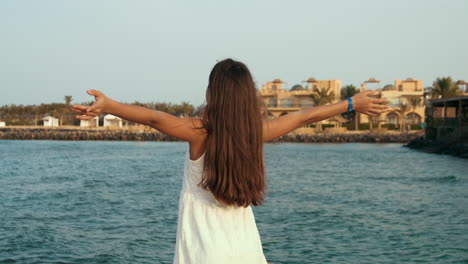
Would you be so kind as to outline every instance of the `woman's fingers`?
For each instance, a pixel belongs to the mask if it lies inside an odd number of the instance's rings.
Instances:
[[[381,109],[387,109],[388,107],[387,105],[373,104],[372,103],[370,107],[372,108]]]
[[[86,112],[82,110],[73,108],[71,108],[71,110],[77,113],[81,114],[85,114]]]
[[[364,115],[369,115],[373,116],[378,115],[384,113],[388,111],[388,109],[372,108],[368,108],[368,109],[360,113],[366,114]]]
[[[73,111],[80,114],[93,114],[94,116],[98,115],[98,112],[92,111],[86,111],[90,108],[87,106],[75,105],[70,109]]]
[[[77,115],[76,118],[82,120],[89,120],[95,117],[96,116],[88,115]]]
[[[78,113],[82,113],[86,112],[87,107],[85,106],[78,105],[74,105],[74,106],[70,108],[73,111]]]
[[[92,112],[97,113],[99,113],[99,109],[93,104],[92,106],[74,105],[73,104],[72,110],[78,113],[82,113],[83,114]]]
[[[375,116],[378,115],[370,111],[365,112],[365,114],[371,116]]]
[[[368,111],[374,114],[381,114],[387,111],[387,109],[372,108],[371,107]]]
[[[367,91],[360,92],[360,94],[365,95],[365,96],[370,95],[375,93],[375,91],[371,90],[365,90]]]
[[[76,116],[77,119],[84,120],[89,120],[93,118],[94,117],[90,116],[80,115],[81,116]]]
[[[73,111],[80,114],[85,114],[86,112],[87,107],[83,108],[84,107],[76,107],[74,106],[70,109]]]
[[[93,96],[98,97],[104,96],[105,95],[101,92],[97,90],[87,90],[87,92],[88,94]]]
[[[76,112],[82,115],[80,115],[81,117],[90,116],[92,118],[98,116],[98,113],[90,112],[87,113],[82,111],[74,111]]]
[[[97,116],[102,112],[104,103],[103,102],[106,98],[104,94],[101,92],[97,90],[87,90],[86,92],[90,95],[94,96],[96,101],[93,105],[89,106],[80,105],[76,104],[69,109],[81,115],[77,115],[76,118],[82,120],[88,120],[93,118]]]
[[[85,114],[93,117],[100,115],[98,113],[94,112],[88,112]]]
[[[72,108],[77,109],[86,110],[89,106],[80,105],[74,104],[72,107]]]
[[[89,107],[86,111],[86,113],[91,112],[100,112],[100,109],[95,105],[93,105]]]
[[[381,103],[379,104],[383,103],[385,103],[389,102],[385,99],[374,99],[370,101],[372,102],[370,103]]]

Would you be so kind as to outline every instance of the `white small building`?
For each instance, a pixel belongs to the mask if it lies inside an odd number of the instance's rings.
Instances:
[[[0,127],[5,127],[6,125],[6,123],[1,121],[0,122]]]
[[[103,125],[104,127],[121,128],[122,126],[122,119],[116,116],[109,114],[105,116],[104,117],[104,121]]]
[[[99,117],[97,116],[89,120],[80,120],[80,127],[98,127],[99,125]]]
[[[59,126],[59,119],[51,116],[47,116],[41,119],[42,121],[43,119],[43,125],[46,127],[55,127]]]

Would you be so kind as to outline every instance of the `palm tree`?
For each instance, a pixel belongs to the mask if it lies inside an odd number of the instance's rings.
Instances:
[[[405,115],[409,108],[408,104],[406,103],[400,102],[399,109],[395,111],[399,112],[400,116],[400,131],[403,132],[404,132],[405,128]]]
[[[428,87],[428,90],[430,94],[433,99],[443,99],[461,95],[462,93],[457,83],[453,81],[451,77],[449,76],[447,77],[437,78],[434,82],[432,87]],[[448,116],[447,115],[447,107],[444,107],[444,117]]]
[[[306,88],[305,88],[301,85],[299,84],[297,84],[293,86],[290,90],[291,91],[297,91],[306,90]]]
[[[427,88],[430,94],[433,99],[443,99],[461,95],[461,91],[457,83],[453,81],[451,77],[449,76],[447,77],[438,78],[433,82],[433,86]]]
[[[325,105],[329,103],[332,103],[335,98],[335,94],[334,91],[328,88],[323,88],[319,89],[317,88],[313,88],[314,93],[310,96],[314,104],[314,106],[318,106]],[[322,124],[321,122],[317,122],[317,127],[319,131],[322,131]]]
[[[333,102],[333,101],[335,98],[335,92],[328,88],[323,88],[319,89],[317,88],[313,88],[314,94],[311,95],[312,100],[315,106],[319,106],[327,104]]]
[[[412,118],[412,124],[414,124],[415,109],[421,105],[422,99],[420,96],[409,96],[407,99],[408,104],[410,109],[411,109],[413,113]]]
[[[341,88],[341,99],[343,100],[349,97],[351,97],[358,93],[358,89],[353,85],[347,85]]]
[[[353,85],[347,85],[341,88],[341,100],[345,100],[346,98],[351,97],[358,93],[358,89]],[[358,114],[354,111],[350,112],[352,113],[346,113],[346,114],[350,119],[355,121],[354,127],[355,125],[355,130],[358,130]]]
[[[69,113],[69,111],[72,99],[72,96],[64,96],[64,98],[65,104],[63,108],[60,112],[59,125],[62,126],[63,124],[63,120],[65,115]]]
[[[68,108],[71,104],[72,98],[72,96],[66,96],[64,97],[65,103],[65,104]]]

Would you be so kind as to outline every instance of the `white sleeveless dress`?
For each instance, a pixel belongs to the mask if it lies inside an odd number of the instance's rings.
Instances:
[[[180,197],[177,232],[175,249],[174,264],[266,264],[267,262],[264,256],[261,242],[253,212],[251,207],[224,206],[218,203],[212,194],[198,186],[202,175],[204,154],[196,161],[190,160],[190,155],[188,150],[185,160],[183,185]]]

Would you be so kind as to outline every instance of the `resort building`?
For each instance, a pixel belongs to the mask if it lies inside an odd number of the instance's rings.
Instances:
[[[99,117],[97,116],[89,120],[80,120],[80,127],[84,127],[88,128],[97,127],[99,126]]]
[[[276,117],[292,112],[300,110],[303,108],[314,106],[312,95],[316,94],[315,90],[325,89],[329,89],[329,91],[334,93],[335,98],[332,102],[336,102],[340,97],[341,81],[337,80],[317,80],[313,78],[310,78],[304,82],[308,84],[305,87],[301,85],[295,85],[290,89],[285,89],[283,80],[277,79],[262,85],[259,95],[271,114]]]
[[[122,119],[116,116],[108,114],[109,115],[104,116],[104,121],[103,125],[104,127],[113,128],[122,128]]]
[[[424,122],[425,101],[423,84],[422,80],[415,80],[411,78],[407,78],[406,80],[395,80],[394,85],[388,85],[381,89],[377,89],[378,92],[376,97],[386,98],[389,103],[390,110],[371,120],[371,123],[377,123],[378,126],[385,124],[401,126],[404,119],[404,125],[418,125]],[[360,114],[359,117],[360,123],[369,123],[369,116]],[[361,87],[361,91],[365,89],[365,83]],[[372,78],[371,77],[374,82],[380,82]]]
[[[394,85],[387,85],[383,88],[377,89],[376,97],[387,99],[389,103],[390,110],[376,117],[369,118],[367,115],[357,114],[357,123],[362,124],[369,124],[369,129],[380,128],[383,124],[387,127],[400,128],[403,124],[406,128],[411,125],[419,125],[424,122],[425,112],[425,103],[423,83],[421,80],[415,80],[411,78],[403,80],[395,80]],[[305,81],[306,85],[295,85],[289,89],[285,88],[285,82],[279,79],[265,83],[259,91],[259,95],[273,117],[277,117],[291,112],[298,111],[304,108],[314,106],[313,96],[319,91],[323,89],[333,93],[334,97],[332,103],[340,100],[341,90],[341,80],[317,80],[312,77]],[[339,115],[324,121],[323,124],[333,124],[335,129],[341,127],[341,124],[348,121]],[[366,90],[366,85],[370,83],[381,83],[374,78],[370,78],[361,85],[360,91]]]
[[[463,80],[460,80],[455,83],[459,86],[459,87],[462,92],[463,97],[464,96],[468,96],[468,83]]]
[[[0,122],[0,127],[5,127],[6,125],[6,123],[1,121]]]
[[[304,81],[305,86],[297,84],[288,90],[285,86],[285,82],[279,79],[276,79],[270,82],[264,84],[259,92],[259,94],[271,117],[276,117],[300,110],[304,108],[311,107],[315,105],[313,97],[320,91],[323,93],[330,95],[330,103],[333,103],[339,100],[341,92],[341,80],[317,80],[313,78],[310,78]],[[317,131],[322,131],[334,133],[342,133],[346,131],[346,128],[341,126],[341,124],[348,121],[339,115],[322,122],[316,127],[308,125],[297,129],[294,133],[306,134],[313,133]],[[329,126],[324,129],[322,128],[322,124]]]
[[[59,125],[59,119],[52,116],[46,116],[41,119],[43,122],[43,126],[48,127],[58,127]]]
[[[468,144],[468,96],[458,96],[453,98],[444,99],[430,100],[427,111],[427,121],[428,123],[425,132],[426,139],[432,140],[446,144],[459,143]]]

